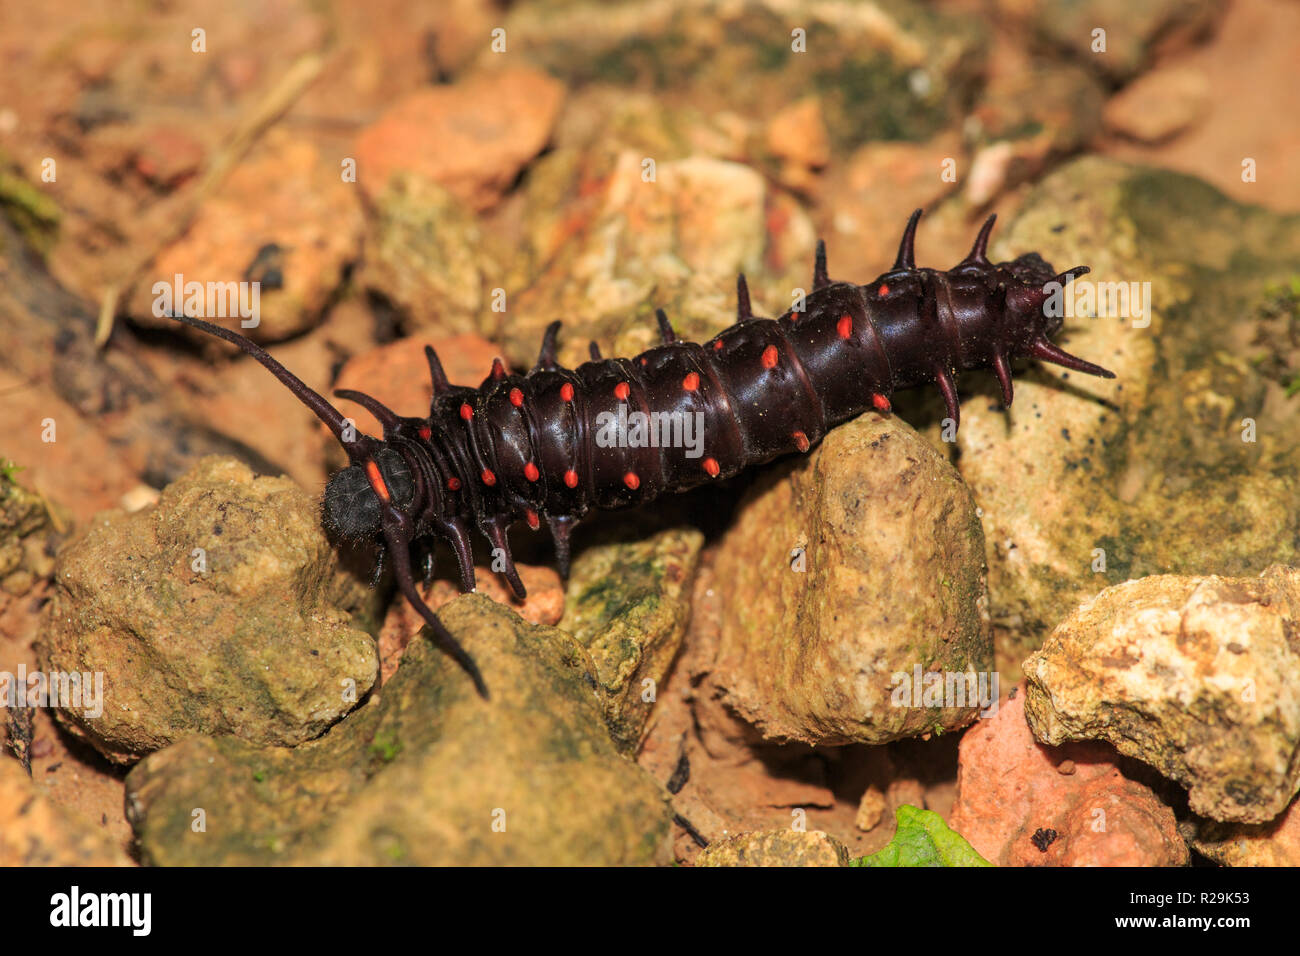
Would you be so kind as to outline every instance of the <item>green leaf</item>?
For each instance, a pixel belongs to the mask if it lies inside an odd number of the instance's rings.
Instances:
[[[851,866],[962,867],[987,867],[993,865],[981,857],[964,838],[949,828],[937,813],[902,804],[896,811],[897,831],[891,843],[876,853],[851,861]]]

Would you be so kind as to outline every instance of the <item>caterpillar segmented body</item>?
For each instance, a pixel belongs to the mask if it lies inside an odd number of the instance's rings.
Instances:
[[[1007,406],[1012,402],[1011,360],[1029,356],[1092,375],[1114,378],[1113,373],[1060,350],[1050,342],[1063,322],[1043,310],[1053,288],[1089,271],[1082,265],[1058,274],[1035,252],[995,265],[985,254],[995,216],[985,222],[968,257],[947,272],[915,267],[913,246],[920,210],[907,223],[892,270],[863,286],[828,279],[824,244],[818,243],[813,285],[801,309],[771,320],[754,317],[743,275],[738,278],[738,322],[703,344],[678,340],[662,310],[657,313],[663,343],[633,358],[603,359],[593,342],[590,361],[573,370],[560,366],[555,356],[559,321],[547,328],[537,363],[527,374],[510,374],[499,359],[478,388],[451,385],[433,349],[426,347],[434,395],[428,417],[402,417],[364,393],[342,389],[334,394],[367,407],[383,425],[383,439],[354,433],[342,414],[254,343],[230,330],[181,315],[176,319],[233,343],[266,367],[335,432],[352,463],[329,479],[322,509],[327,526],[346,538],[381,538],[401,591],[429,625],[436,643],[457,660],[486,697],[486,686],[473,660],[419,597],[412,574],[410,548],[433,537],[447,541],[458,560],[462,589],[475,588],[469,529],[476,525],[503,558],[505,579],[520,599],[525,591],[510,556],[507,527],[521,518],[536,531],[544,519],[551,528],[561,574],[568,576],[570,534],[588,510],[629,507],[732,475],[782,455],[807,452],[831,428],[871,408],[888,412],[893,391],[935,382],[955,426],[960,413],[953,375],[962,370],[992,368]],[[695,449],[645,442],[600,440],[636,415],[701,425]]]

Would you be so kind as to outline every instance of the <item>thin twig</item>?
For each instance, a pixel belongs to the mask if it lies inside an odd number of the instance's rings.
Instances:
[[[160,234],[157,242],[135,258],[119,280],[105,289],[102,299],[95,334],[95,347],[102,348],[111,336],[120,298],[124,290],[132,286],[146,267],[169,245],[181,238],[189,229],[202,202],[217,189],[237,163],[241,161],[254,144],[293,104],[322,71],[326,60],[321,53],[313,52],[300,57],[273,88],[240,123],[226,145],[215,154],[200,181],[182,204],[182,211],[173,220],[174,226]]]

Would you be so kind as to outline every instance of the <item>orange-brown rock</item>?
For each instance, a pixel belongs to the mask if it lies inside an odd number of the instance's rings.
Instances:
[[[1024,716],[1025,693],[1022,685],[1013,697],[1002,702],[995,716],[981,721],[965,733],[959,747],[958,794],[948,823],[984,857],[998,865],[1127,866],[1184,865],[1188,860],[1188,849],[1179,835],[1172,811],[1146,785],[1123,776],[1112,748],[1091,742],[1049,747],[1036,742]]]
[[[422,89],[402,99],[361,134],[357,144],[358,178],[369,196],[378,197],[394,172],[411,171],[440,185],[475,210],[493,206],[526,163],[545,147],[564,98],[564,87],[544,72],[524,66],[482,71],[452,85]]]

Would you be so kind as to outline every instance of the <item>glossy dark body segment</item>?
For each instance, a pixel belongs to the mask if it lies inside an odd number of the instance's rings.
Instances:
[[[510,374],[498,360],[478,388],[450,385],[433,350],[426,348],[435,395],[427,417],[402,417],[360,391],[337,392],[371,410],[385,427],[382,439],[347,433],[341,414],[252,342],[228,330],[192,318],[180,320],[231,341],[262,363],[335,431],[353,463],[328,484],[323,508],[327,525],[348,538],[381,538],[402,591],[429,624],[436,641],[468,671],[485,697],[487,688],[473,662],[420,599],[411,576],[410,546],[435,538],[447,541],[456,557],[463,589],[475,587],[469,528],[478,527],[496,552],[515,595],[525,595],[509,552],[506,528],[521,519],[536,531],[546,521],[554,538],[560,569],[567,577],[571,529],[591,509],[619,509],[730,476],[785,454],[807,452],[831,428],[872,408],[887,412],[895,390],[936,383],[955,426],[960,415],[954,377],[959,371],[989,368],[999,378],[1005,404],[1012,402],[1011,359],[1028,356],[1108,378],[1112,373],[1058,350],[1050,341],[1061,323],[1043,312],[1053,281],[1062,284],[1087,271],[1083,266],[1058,274],[1035,253],[996,265],[985,255],[993,218],[987,220],[967,258],[947,272],[916,267],[912,248],[920,210],[908,222],[893,269],[865,285],[829,280],[824,248],[819,242],[812,287],[801,307],[774,320],[755,318],[743,276],[738,281],[738,322],[704,344],[680,341],[662,311],[656,315],[663,343],[636,357],[603,359],[593,342],[593,360],[568,370],[556,362],[557,321],[546,332],[537,365],[526,374]],[[647,427],[670,442],[620,443],[601,439],[628,431],[603,427],[607,414],[617,423],[644,416]],[[702,424],[696,448],[684,447],[686,422]]]

